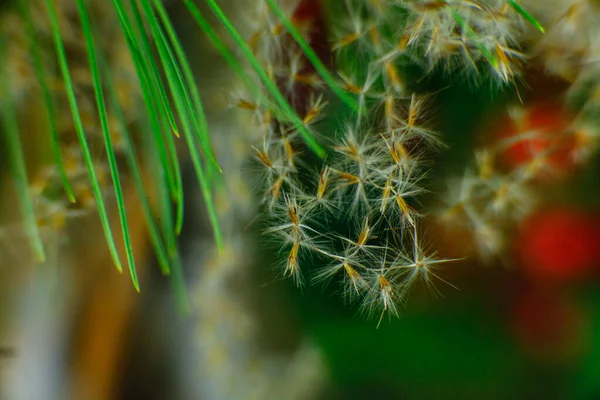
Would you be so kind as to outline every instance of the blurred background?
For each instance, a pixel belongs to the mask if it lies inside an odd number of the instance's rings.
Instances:
[[[167,276],[161,272],[132,175],[122,172],[123,197],[141,291],[137,293],[126,272],[120,273],[113,267],[86,172],[53,40],[45,1],[29,0],[30,26],[17,1],[0,2],[0,30],[3,62],[2,117],[0,153],[0,399],[355,399],[520,398],[600,399],[600,159],[595,151],[598,132],[600,30],[598,2],[569,0],[546,6],[534,1],[522,2],[545,27],[545,37],[524,32],[520,73],[514,84],[500,89],[492,77],[477,81],[439,67],[414,79],[418,92],[434,93],[431,122],[446,145],[434,155],[425,183],[428,191],[419,201],[430,247],[441,257],[456,259],[440,268],[436,292],[417,284],[399,318],[367,318],[342,299],[335,286],[298,288],[289,280],[280,280],[273,267],[279,255],[264,240],[255,216],[262,205],[250,186],[257,180],[251,163],[253,138],[259,137],[242,107],[232,107],[231,94],[242,90],[242,85],[181,2],[163,2],[188,58],[204,103],[214,154],[223,169],[225,183],[213,194],[224,238],[223,251],[217,251],[191,158],[179,142],[175,145],[181,171],[185,222],[177,241],[180,267]],[[112,74],[114,93],[122,110],[108,109],[119,165],[127,164],[126,129],[139,147],[139,163],[151,206],[160,207],[161,190],[156,183],[156,155],[143,143],[150,134],[135,68],[112,4],[84,1],[95,30],[96,44]],[[76,0],[48,0],[55,5],[81,115],[121,258],[125,255],[111,182]],[[344,15],[336,13],[340,1],[281,1],[286,14],[295,22],[308,21],[308,39],[327,67],[335,63],[331,43]],[[11,121],[16,121],[26,167],[25,181],[46,253],[45,261],[37,262],[29,247],[28,230],[19,211],[24,202],[17,189],[24,179],[14,175],[15,151]],[[248,16],[263,1],[218,1],[249,43],[258,21]],[[53,163],[50,129],[57,131],[67,172],[79,202],[70,205],[60,191],[60,178]],[[47,85],[41,86],[29,40],[35,34]],[[195,2],[219,35],[227,36],[204,2]],[[336,126],[345,110],[332,108],[322,127]],[[54,104],[53,117],[49,118],[43,87],[49,88]],[[420,66],[409,66],[407,76],[424,74]],[[481,2],[494,8],[504,1]]]

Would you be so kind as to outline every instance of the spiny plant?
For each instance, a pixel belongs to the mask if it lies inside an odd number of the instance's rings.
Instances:
[[[368,52],[379,62],[378,66],[391,79],[400,61],[408,55],[411,61],[416,61],[429,71],[440,65],[450,74],[458,71],[477,82],[490,75],[504,84],[513,84],[526,57],[520,50],[522,37],[529,23],[542,32],[542,26],[522,7],[516,2],[503,0],[479,1],[450,0],[436,1],[419,0],[414,1],[369,2],[345,1],[349,12],[346,21],[341,22],[337,40],[333,45],[335,50],[345,48],[351,51]],[[361,10],[360,3],[368,4],[372,12],[366,16]]]
[[[407,67],[415,64],[427,73],[442,63],[447,70],[467,64],[474,75],[481,69],[490,68],[499,82],[513,84],[518,70],[520,57],[513,39],[530,16],[514,2],[494,2],[477,8],[473,2],[403,2],[345,1],[335,12],[343,17],[336,19],[331,48],[335,52],[334,79],[306,47],[317,27],[309,25],[294,13],[295,6],[283,11],[270,0],[253,18],[257,26],[250,40],[255,56],[271,75],[300,117],[298,121],[285,118],[259,95],[235,96],[231,104],[251,112],[255,123],[264,132],[253,147],[255,163],[259,171],[265,239],[276,243],[281,256],[280,266],[281,276],[291,278],[299,287],[307,283],[326,284],[333,280],[340,282],[342,297],[359,303],[367,314],[379,313],[380,323],[385,313],[397,315],[412,286],[419,280],[435,292],[434,282],[443,280],[435,272],[448,259],[438,259],[425,243],[420,214],[416,209],[419,195],[425,192],[424,180],[435,150],[443,145],[440,136],[430,125],[432,94],[420,93]],[[304,151],[303,133],[306,129],[323,144],[328,153],[319,162]],[[335,107],[336,96],[348,109],[338,105],[334,129],[322,130]],[[350,100],[331,89],[340,87],[351,96]],[[294,21],[292,27],[280,21]]]
[[[420,279],[430,286],[436,277],[435,268],[444,261],[427,252],[416,207],[430,159],[443,142],[430,125],[431,96],[416,90],[416,78],[406,71],[415,64],[428,73],[441,64],[449,72],[466,69],[472,77],[491,75],[501,84],[513,84],[524,58],[518,38],[528,23],[542,31],[537,21],[514,0],[472,1],[349,1],[329,4],[341,10],[341,18],[334,20],[331,48],[336,56],[333,70],[326,66],[311,45],[311,27],[296,14],[298,1],[258,0],[254,5],[256,31],[246,38],[214,0],[204,0],[227,35],[219,34],[194,2],[187,0],[183,3],[201,30],[244,83],[244,95],[233,96],[232,104],[250,111],[263,133],[250,150],[261,169],[264,234],[280,243],[283,275],[292,277],[299,285],[305,281],[304,266],[311,257],[317,266],[310,279],[317,283],[340,279],[346,297],[361,300],[364,310],[395,314],[413,283]],[[116,0],[101,5],[81,0],[66,2],[32,0],[16,4],[16,28],[12,34],[28,43],[29,53],[7,58],[1,73],[5,83],[0,97],[10,158],[26,228],[37,259],[44,260],[44,221],[50,220],[51,232],[63,227],[67,221],[96,207],[115,266],[123,269],[107,210],[112,196],[118,212],[127,263],[135,288],[139,289],[129,232],[122,180],[131,178],[145,217],[150,239],[163,273],[179,268],[176,236],[181,232],[183,221],[183,187],[177,145],[180,135],[185,142],[202,191],[217,248],[223,241],[212,192],[223,181],[212,149],[202,98],[189,61],[163,3],[159,0]],[[30,89],[30,72],[44,101],[55,164],[28,173],[22,146],[24,135],[15,112]],[[135,81],[124,89],[115,78],[123,58]],[[119,54],[98,32],[111,23],[120,29],[110,37],[122,44]],[[73,124],[64,130],[58,123],[59,110],[68,105]],[[340,127],[326,132],[318,127],[334,118]],[[71,53],[78,53],[84,73],[79,77]],[[55,51],[50,57],[40,46],[43,41],[53,44]],[[161,178],[151,183],[143,176],[148,164],[151,174]],[[13,79],[16,70],[25,73],[25,80]],[[21,67],[10,66],[14,59],[23,63]],[[95,156],[104,149],[106,161]],[[142,113],[130,103],[144,105]],[[142,158],[139,148],[149,149]],[[133,99],[122,94],[129,90]]]

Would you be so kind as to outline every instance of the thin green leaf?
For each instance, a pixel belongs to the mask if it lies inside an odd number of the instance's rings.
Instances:
[[[512,0],[507,0],[510,6],[519,14],[529,22],[539,31],[542,33],[545,33],[545,30],[541,23],[530,14],[519,4],[516,1]]]
[[[322,78],[329,86],[338,97],[341,100],[353,110],[358,111],[359,109],[357,101],[344,90],[340,86],[334,77],[330,73],[318,56],[313,50],[309,43],[305,40],[300,32],[296,28],[290,19],[287,18],[281,9],[277,5],[275,0],[266,0],[267,3],[300,47],[308,59]]]
[[[181,263],[178,258],[176,263],[174,263],[173,272],[171,279],[172,289],[175,296],[176,303],[181,315],[185,317],[190,315],[191,307],[190,305],[188,292],[186,287],[185,280],[183,273],[183,269]]]
[[[145,12],[149,18],[150,27],[155,40],[160,59],[165,70],[168,83],[172,93],[177,112],[181,119],[184,134],[188,147],[193,165],[200,184],[202,193],[205,201],[205,205],[215,238],[218,249],[223,249],[222,238],[218,218],[212,197],[210,184],[206,176],[200,159],[194,134],[192,129],[195,110],[193,109],[191,101],[185,90],[185,81],[178,67],[175,56],[169,47],[167,39],[160,25],[156,19],[150,17],[152,10],[148,3],[142,2]]]
[[[279,111],[278,107],[265,97],[263,92],[251,78],[231,51],[216,33],[196,5],[190,0],[184,0],[185,5],[187,6],[193,18],[200,27],[209,40],[244,84],[254,97],[258,99],[261,104],[266,105],[271,108],[275,114],[284,120],[285,116]]]
[[[177,306],[181,313],[185,315],[189,312],[189,304],[187,291],[183,277],[181,261],[177,248],[175,238],[172,234],[168,240],[173,240],[173,243],[168,243],[168,247],[174,249],[169,254],[171,268],[171,272],[170,276],[172,289],[175,296]],[[170,204],[168,194],[163,185],[160,189],[160,205],[166,213],[170,212]],[[164,224],[164,228],[173,231],[173,225],[172,220],[166,219],[161,222]]]
[[[214,0],[205,0],[219,21],[223,25],[247,58],[265,86],[278,105],[289,119],[291,120],[308,147],[317,155],[321,158],[325,158],[326,152],[324,148],[317,142],[282,94],[275,83],[271,79],[248,45],[237,30]]]
[[[202,30],[211,43],[224,58],[230,67],[248,88],[256,88],[256,86],[233,54],[216,33],[214,29],[210,25],[196,5],[190,0],[184,0],[184,3],[188,8],[193,18]]]
[[[136,0],[130,0],[131,7],[137,28],[137,36],[142,47],[141,47],[143,58],[146,63],[146,69],[152,78],[153,87],[154,87],[159,97],[163,112],[172,130],[176,137],[179,137],[179,131],[172,108],[169,101],[165,88],[161,81],[159,69],[155,61],[153,54],[153,50],[146,34],[142,18],[136,4]]]
[[[148,203],[147,219],[151,227],[151,237],[158,255],[160,265],[165,264],[164,258],[168,258],[168,270],[163,266],[161,270],[172,275],[172,284],[179,308],[186,315],[189,309],[189,304],[185,286],[182,280],[182,270],[181,263],[177,249],[177,244],[174,233],[175,231],[178,235],[181,230],[183,219],[183,202],[184,198],[182,193],[177,203],[176,218],[176,222],[174,227],[171,215],[171,208],[168,189],[162,181],[158,182],[159,200],[162,218],[160,219],[165,235],[167,254],[164,253],[165,249],[158,237],[158,229],[151,215],[151,210]],[[152,56],[152,50],[147,39],[136,2],[132,0],[131,3],[133,12],[138,24],[139,31],[138,33],[144,42],[146,59],[147,65],[153,76],[154,80],[154,85],[161,90],[163,101],[170,109],[170,103],[164,101],[166,98],[166,92],[163,88],[160,74]],[[169,145],[170,154],[173,159],[176,159],[176,154],[174,146]],[[178,167],[175,177],[181,179]],[[138,190],[141,196],[144,194]]]
[[[119,102],[118,97],[111,74],[108,68],[104,67],[104,75],[112,111],[118,120],[124,145],[124,154],[140,204],[144,217],[148,231],[151,243],[155,252],[160,269],[163,274],[168,275],[171,269],[166,250],[153,214],[152,208],[148,200],[149,197],[144,184],[139,160],[137,154],[136,147],[133,141],[122,109]],[[105,61],[101,60],[101,65],[105,65]]]
[[[161,218],[161,224],[164,232],[168,232],[171,234],[166,235],[165,239],[167,250],[167,255],[171,261],[178,256],[178,249],[172,215],[171,204],[169,200],[168,191],[165,191],[165,185],[159,185],[158,189],[160,214],[169,217],[165,218]]]
[[[10,85],[8,71],[3,64],[0,74],[2,81],[2,87],[6,89],[7,94],[0,106],[2,114],[3,131],[6,138],[7,149],[6,154],[10,162],[10,167],[27,233],[28,234],[35,260],[39,262],[44,262],[46,257],[44,247],[39,228],[37,224],[34,205],[29,189],[28,177],[24,153],[20,137],[17,114],[10,91]],[[4,60],[3,54],[0,53],[0,60]],[[4,45],[1,40],[0,45]],[[4,47],[0,46],[0,50]]]
[[[496,58],[490,51],[481,41],[476,33],[472,29],[468,23],[460,14],[457,10],[451,7],[451,11],[452,15],[455,20],[459,25],[464,32],[473,40],[479,49],[486,60],[491,64],[493,68],[498,68],[498,62]]]
[[[102,190],[98,181],[86,136],[85,135],[81,118],[68,65],[67,59],[60,32],[57,13],[52,0],[46,0],[46,4],[49,12],[52,33],[61,72],[65,85],[65,89],[70,107],[82,153],[90,181],[93,193],[97,206],[100,219],[107,242],[112,259],[117,269],[122,273],[122,268],[109,221],[104,200],[102,194]]]
[[[136,0],[130,0],[131,7],[138,30],[137,34],[143,47],[142,56],[145,63],[145,71],[151,78],[149,82],[153,95],[155,99],[160,98],[163,112],[159,117],[162,123],[165,132],[165,120],[168,120],[169,125],[173,126],[176,132],[176,136],[179,137],[179,130],[176,124],[174,114],[166,90],[162,81],[160,71],[155,59],[153,49],[147,36],[143,20],[137,5]],[[176,205],[175,235],[179,235],[182,229],[184,216],[184,199],[182,179],[175,142],[171,135],[166,134],[164,138],[174,171],[174,183],[176,187],[175,198],[172,192],[172,199]],[[166,236],[173,236],[169,233],[165,233]],[[175,242],[174,238],[168,242]],[[160,140],[157,145],[161,146]]]
[[[128,225],[126,208],[116,158],[109,128],[108,119],[104,95],[97,60],[95,46],[88,14],[84,4],[84,0],[77,0],[77,6],[85,39],[92,77],[96,103],[100,120],[101,129],[104,137],[105,147],[114,189],[123,238],[126,257],[132,281],[136,290],[140,291],[139,284]]]
[[[151,129],[158,153],[164,176],[172,197],[176,203],[183,197],[182,192],[181,180],[175,147],[172,136],[169,132],[165,132],[164,138],[161,128],[161,121],[168,119],[161,110],[160,106],[161,102],[156,88],[152,85],[151,72],[153,72],[152,68],[145,65],[143,54],[145,53],[139,47],[137,38],[133,32],[132,26],[126,13],[122,0],[113,0],[113,5],[117,14],[121,28],[124,34],[137,74]],[[159,81],[157,84],[162,85]]]
[[[29,8],[29,3],[25,2],[19,2],[21,15],[25,21],[27,33],[30,40],[30,51],[33,61],[36,76],[42,95],[45,105],[50,126],[51,144],[53,154],[60,178],[64,189],[68,199],[71,203],[75,203],[75,197],[67,176],[61,153],[53,99],[48,85],[41,56],[39,45],[36,37],[30,9]]]
[[[159,0],[154,0],[155,7],[164,26],[167,34],[173,47],[184,76],[186,82],[185,91],[189,90],[196,112],[192,113],[199,135],[198,137],[205,155],[221,174],[222,171],[210,147],[210,136],[208,130],[208,126],[200,95],[197,88],[197,84],[187,58],[162,2]]]

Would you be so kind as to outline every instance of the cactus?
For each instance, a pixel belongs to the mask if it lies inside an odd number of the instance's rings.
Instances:
[[[426,192],[427,171],[445,140],[433,127],[435,94],[422,91],[419,80],[435,71],[465,77],[476,85],[491,81],[496,86],[517,88],[531,55],[537,52],[550,60],[552,49],[548,42],[562,30],[571,29],[591,4],[575,3],[562,13],[511,0],[471,1],[402,1],[350,0],[322,5],[330,13],[327,32],[299,14],[299,2],[267,0],[253,3],[253,31],[246,36],[215,0],[206,0],[206,6],[224,29],[219,31],[193,1],[183,3],[205,37],[214,45],[243,83],[229,98],[230,104],[248,112],[254,128],[240,133],[239,143],[248,143],[246,157],[251,160],[261,204],[258,220],[264,227],[261,240],[274,244],[281,255],[280,276],[292,278],[297,284],[339,282],[343,297],[360,303],[365,311],[396,314],[414,283],[421,280],[435,291],[436,269],[449,260],[435,258],[436,250],[427,248],[418,197]],[[45,231],[61,229],[70,221],[97,210],[114,264],[121,271],[123,254],[135,287],[139,290],[122,187],[130,179],[140,199],[151,242],[163,273],[180,268],[176,239],[183,226],[183,191],[177,143],[185,142],[198,179],[217,248],[224,248],[220,217],[214,202],[216,188],[228,183],[213,152],[203,96],[172,21],[161,1],[114,1],[110,4],[58,3],[49,0],[24,2],[6,15],[3,38],[15,37],[5,49],[3,108],[12,169],[24,218],[23,232],[31,238],[36,259],[43,260]],[[482,205],[502,221],[501,209],[524,214],[526,190],[520,187],[527,174],[515,180],[480,173],[478,183],[472,174],[464,177],[451,199],[479,192],[480,186],[492,191]],[[14,110],[39,91],[48,117],[50,150],[55,163],[45,160],[31,164],[23,157],[23,137]],[[574,57],[578,57],[574,86],[593,77],[593,24],[583,24]],[[587,157],[596,134],[582,114],[595,102],[590,94],[577,121],[578,158]],[[471,218],[493,253],[500,250],[497,224],[480,216]],[[314,49],[314,28],[331,37],[324,51],[334,53],[331,65]],[[124,252],[119,253],[108,211],[114,203],[117,209]],[[40,51],[40,40],[53,42],[55,54]],[[68,105],[75,129],[58,112]],[[151,184],[143,176],[147,169],[161,178]],[[96,33],[111,25],[110,41]],[[136,123],[149,134],[140,135],[131,131]],[[493,154],[497,148],[479,153],[480,161]],[[492,196],[498,189],[515,198]],[[142,158],[139,146],[150,149]],[[95,157],[103,150],[106,160]]]

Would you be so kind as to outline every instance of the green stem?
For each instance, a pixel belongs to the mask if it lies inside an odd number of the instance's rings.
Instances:
[[[326,154],[326,150],[318,143],[297,115],[291,106],[282,94],[275,83],[271,79],[268,74],[257,59],[248,45],[221,9],[214,0],[205,0],[208,5],[221,23],[232,37],[252,66],[269,92],[273,97],[278,105],[289,119],[291,120],[307,145],[315,154],[321,158],[325,158]]]
[[[37,80],[41,90],[47,113],[50,126],[50,130],[52,151],[62,184],[68,199],[72,203],[76,202],[72,187],[68,179],[66,170],[62,159],[54,106],[52,96],[47,82],[38,42],[36,37],[30,9],[28,2],[19,2],[21,14],[26,23],[26,28],[30,41],[30,50],[32,57]]]
[[[509,5],[518,13],[534,26],[536,29],[542,33],[546,33],[544,28],[539,21],[538,21],[519,4],[516,1],[512,0],[507,0]]]
[[[359,109],[358,104],[355,99],[351,97],[348,93],[341,88],[335,78],[330,73],[318,56],[313,50],[310,45],[296,28],[292,22],[288,19],[277,5],[275,0],[266,0],[267,3],[281,22],[292,36],[316,70],[323,79],[340,99],[354,111],[358,111]]]
[[[161,79],[159,69],[155,61],[153,50],[145,30],[143,20],[137,5],[136,0],[130,0],[131,6],[138,29],[138,34],[144,47],[143,52],[144,56],[146,74],[151,76],[152,79],[148,79],[155,99],[160,98],[163,108],[163,112],[159,116],[166,134],[164,136],[170,159],[173,161],[175,191],[176,190],[175,196],[171,193],[172,199],[176,204],[175,234],[179,235],[183,226],[184,208],[184,199],[182,179],[175,142],[173,137],[166,132],[165,119],[172,126],[177,137],[179,137],[179,130],[175,122],[174,113],[172,109],[164,86]],[[176,238],[168,241],[173,244]],[[162,147],[160,140],[156,143]],[[168,232],[167,237],[173,236]]]
[[[261,105],[264,105],[273,108],[276,114],[282,114],[277,110],[277,106],[265,97],[262,91],[254,81],[252,80],[236,58],[223,41],[219,37],[195,4],[190,0],[184,0],[184,2],[188,8],[193,18],[200,27],[213,46],[214,46],[237,76],[241,79],[242,82],[251,93],[251,95],[258,99]],[[285,116],[280,117],[285,118]]]
[[[204,198],[208,216],[213,230],[217,247],[221,250],[223,249],[223,243],[218,218],[212,197],[210,184],[206,176],[197,148],[196,138],[193,133],[192,127],[194,124],[194,114],[195,110],[190,106],[191,102],[185,91],[185,82],[181,72],[177,66],[176,59],[168,44],[167,39],[158,22],[149,17],[152,12],[150,6],[146,2],[142,2],[146,14],[150,19],[150,27],[155,40],[161,61],[164,67],[168,83],[173,95],[173,99],[175,103],[176,109],[181,119],[183,127],[184,136],[188,145],[190,155],[201,189]]]
[[[97,206],[100,219],[112,259],[117,269],[122,273],[122,267],[116,247],[100,185],[96,173],[86,136],[84,132],[83,125],[79,111],[72,80],[70,74],[66,54],[60,32],[57,13],[52,0],[45,0],[49,13],[54,42],[61,72],[65,85],[65,89],[74,122],[84,161],[89,177],[93,193]]]
[[[198,129],[199,136],[198,137],[205,155],[221,174],[222,171],[210,147],[210,138],[208,130],[208,126],[200,95],[198,91],[198,87],[187,58],[161,0],[154,0],[155,7],[164,26],[167,34],[173,47],[184,76],[186,85],[183,87],[187,98],[191,95],[192,102],[195,107],[195,113],[191,112],[195,124]],[[192,103],[188,105],[192,108]]]
[[[167,276],[170,272],[170,267],[166,250],[157,226],[153,213],[152,208],[148,200],[149,196],[145,188],[141,171],[140,164],[137,154],[135,145],[131,137],[127,123],[123,114],[109,69],[105,66],[105,79],[109,94],[110,103],[118,120],[124,143],[124,153],[140,203],[141,209],[144,215],[151,243],[154,249],[161,272]],[[105,62],[100,63],[105,65]]]
[[[496,58],[484,44],[480,41],[478,36],[472,29],[468,23],[464,19],[457,10],[451,7],[452,16],[459,25],[473,41],[474,41],[484,57],[492,66],[494,68],[498,68],[498,62]]]
[[[26,229],[28,234],[35,259],[39,262],[44,262],[46,258],[40,231],[37,223],[34,205],[29,188],[28,177],[23,147],[21,142],[17,115],[11,92],[10,82],[8,80],[8,71],[4,63],[0,76],[2,79],[2,86],[7,91],[7,95],[0,107],[2,113],[3,131],[6,136],[6,142],[7,146],[6,155],[10,162],[12,175]],[[5,60],[2,53],[0,55],[0,60]],[[3,40],[0,44],[4,45]]]
[[[165,179],[170,191],[173,200],[177,202],[182,195],[182,188],[178,162],[176,155],[176,151],[172,136],[169,132],[165,132],[164,139],[162,133],[160,120],[159,116],[168,119],[164,112],[161,113],[159,89],[154,86],[151,77],[153,72],[152,68],[144,63],[143,51],[139,48],[137,37],[134,35],[132,27],[123,5],[122,0],[113,0],[113,4],[128,46],[138,78],[150,124],[151,131],[155,142]],[[167,154],[167,150],[165,142],[170,154]],[[161,85],[160,81],[155,85]],[[168,160],[170,155],[171,162]]]
[[[109,167],[113,183],[125,249],[126,258],[132,281],[136,290],[140,291],[138,278],[136,269],[128,223],[124,197],[123,193],[115,154],[108,123],[108,119],[104,95],[97,60],[95,47],[89,18],[84,4],[84,0],[77,0],[77,4],[87,49],[92,77],[96,103],[100,120],[101,129],[103,134]]]

